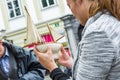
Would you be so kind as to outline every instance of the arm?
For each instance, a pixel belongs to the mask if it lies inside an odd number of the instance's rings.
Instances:
[[[54,80],[65,80],[69,79],[69,76],[60,70],[56,64],[54,59],[53,56],[52,52],[49,46],[48,49],[46,53],[41,53],[35,48],[34,47],[34,51],[36,55],[37,56],[40,63],[51,72],[50,77]]]
[[[81,55],[79,59],[79,66],[76,68],[78,68],[77,73],[76,80],[80,79],[85,80],[106,80],[112,65],[114,58],[115,52],[115,48],[114,48],[112,43],[106,35],[106,33],[97,31],[95,31],[90,33],[86,35],[85,35],[82,41],[81,48]]]
[[[22,69],[21,72],[23,76],[19,78],[21,79],[18,80],[43,80],[44,78],[46,69],[39,63],[34,55],[35,54],[31,51],[28,51],[20,47],[19,47],[7,42],[4,42],[3,45],[7,46],[8,49],[12,51],[12,53],[17,60],[20,59],[20,61],[18,61],[18,64],[20,64],[20,69]],[[19,73],[18,75],[20,75]],[[28,73],[25,73],[26,72]]]
[[[63,72],[62,71],[61,69],[57,68],[55,69],[51,72],[50,76],[52,79],[53,80],[66,80],[70,78],[70,76],[69,76]]]
[[[39,63],[34,55],[34,53],[30,52],[26,55],[28,56],[27,59],[27,64],[26,62],[28,69],[27,73],[23,75],[20,79],[21,80],[44,80],[45,72],[46,71],[44,67]]]
[[[59,57],[58,62],[59,64],[66,67],[70,69],[72,69],[73,63],[72,55],[71,57],[65,50],[63,46],[61,48],[61,53]]]

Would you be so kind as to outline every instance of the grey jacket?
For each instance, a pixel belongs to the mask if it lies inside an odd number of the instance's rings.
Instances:
[[[78,51],[78,55],[74,65],[75,65],[73,69],[73,75],[74,80],[120,80],[120,21],[119,21],[115,18],[109,13],[102,14],[100,11],[99,13],[92,17],[88,20],[82,33],[82,39],[80,43],[79,44]]]

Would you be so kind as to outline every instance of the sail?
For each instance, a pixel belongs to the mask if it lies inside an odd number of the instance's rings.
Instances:
[[[51,27],[48,25],[47,26],[49,31],[53,38],[54,42],[56,42],[60,39],[64,37],[64,36],[57,32]]]
[[[27,34],[26,45],[23,47],[27,47],[32,44],[37,44],[38,42],[43,44],[46,42],[44,41],[43,40],[41,37],[41,36],[38,31],[32,20],[30,15],[29,12],[28,13],[26,6],[25,8],[27,15]],[[50,34],[52,35],[53,41],[54,42],[56,42],[60,39],[64,37],[64,36],[58,33],[51,27],[47,24],[48,29]]]
[[[29,13],[28,12],[26,6],[25,8],[27,15],[27,34],[26,45],[29,45],[34,43],[41,42],[42,41],[38,31],[37,30],[37,29],[32,20]]]

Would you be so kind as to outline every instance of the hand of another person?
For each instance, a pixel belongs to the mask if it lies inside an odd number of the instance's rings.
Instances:
[[[72,68],[73,64],[73,60],[71,56],[68,55],[68,54],[62,46],[61,49],[61,55],[59,57],[58,63],[66,67],[71,68]]]
[[[46,53],[42,53],[40,52],[35,48],[34,47],[34,51],[39,61],[44,67],[50,71],[50,72],[56,68],[58,68],[58,67],[55,62],[53,56],[52,52],[50,47],[49,46]]]

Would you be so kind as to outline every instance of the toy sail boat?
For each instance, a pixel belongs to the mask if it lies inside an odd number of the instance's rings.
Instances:
[[[47,47],[50,46],[54,57],[56,60],[59,56],[60,52],[60,47],[63,45],[61,43],[57,43],[57,41],[64,37],[64,36],[56,32],[53,28],[48,25],[50,24],[47,24],[47,26],[48,30],[51,35],[53,39],[53,42],[49,42],[49,43],[44,41],[38,31],[35,25],[34,25],[29,13],[27,10],[26,6],[25,8],[27,15],[27,34],[26,45],[23,47],[26,47],[30,45],[34,45],[32,44],[36,45],[36,47],[40,52],[45,53],[47,51]]]

